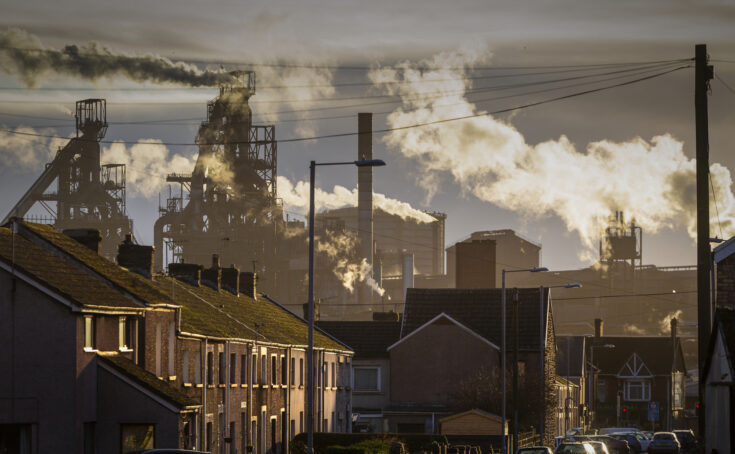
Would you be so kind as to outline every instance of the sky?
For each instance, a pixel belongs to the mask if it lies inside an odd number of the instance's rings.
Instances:
[[[706,44],[718,78],[712,81],[709,100],[710,162],[717,164],[720,222],[713,224],[713,235],[730,237],[729,169],[735,169],[735,90],[735,4],[731,1],[656,0],[643,2],[527,1],[319,1],[84,1],[4,1],[0,33],[17,28],[49,48],[95,43],[120,53],[212,62],[211,67],[256,69],[258,87],[251,103],[257,120],[275,124],[277,139],[310,137],[356,131],[358,112],[374,112],[374,130],[502,109],[507,113],[431,126],[416,134],[387,133],[374,136],[374,155],[389,164],[375,170],[375,191],[411,204],[415,208],[447,213],[446,246],[476,231],[510,228],[542,246],[542,264],[556,270],[589,266],[594,254],[594,233],[600,228],[590,221],[603,210],[634,211],[644,224],[643,262],[663,266],[695,264],[697,255],[692,237],[689,183],[671,176],[686,175],[694,155],[693,68],[684,69],[638,83],[522,109],[512,108],[607,84],[585,85],[587,78],[556,83],[570,88],[536,93],[550,80],[591,74],[571,65],[610,65],[593,68],[600,74],[631,69],[617,64],[679,60],[693,57],[695,44]],[[0,128],[15,130],[21,126],[66,138],[74,129],[69,113],[76,99],[106,97],[109,127],[105,140],[191,143],[215,89],[132,81],[119,75],[90,81],[51,72],[36,77],[33,88],[14,71],[13,63],[0,56]],[[5,214],[43,169],[51,142],[0,133],[0,213]],[[278,143],[278,174],[295,182],[308,178],[308,161],[351,160],[356,156],[356,136]],[[161,188],[128,191],[128,209],[139,241],[151,244]],[[194,146],[139,147],[149,157],[139,181],[165,174],[168,168],[184,169],[196,158]],[[349,168],[320,168],[317,184],[328,193],[337,185],[354,188],[357,172]],[[520,88],[470,96],[471,90],[488,86],[526,84]],[[176,124],[123,124],[128,121],[187,119]],[[411,79],[406,72],[392,73],[394,68],[422,68]],[[171,166],[154,167],[152,150]],[[608,74],[611,84],[624,80],[620,74]],[[387,94],[403,102],[385,103]],[[681,62],[652,69],[674,69]],[[435,86],[438,97],[422,89]],[[404,85],[379,83],[400,80]],[[426,83],[431,77],[445,82]]]

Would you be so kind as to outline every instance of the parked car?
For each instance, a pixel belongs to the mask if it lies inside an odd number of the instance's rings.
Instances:
[[[623,440],[628,443],[631,454],[641,454],[642,450],[640,441],[636,438],[632,432],[627,433],[613,433],[608,435],[611,437],[619,440]]]
[[[697,452],[697,442],[696,438],[691,430],[674,430],[673,432],[677,438],[680,444],[682,454],[692,454]]]
[[[617,439],[607,435],[596,435],[592,436],[588,436],[590,440],[599,441],[605,443],[610,454],[630,454],[631,452],[630,448],[627,441]]]
[[[554,454],[551,448],[539,446],[535,446],[533,447],[529,447],[521,448],[516,451],[516,454]]]
[[[602,435],[607,435],[615,433],[624,433],[637,432],[640,430],[636,428],[624,427],[606,427],[608,428],[603,428],[599,429],[599,434]]]
[[[158,449],[151,449],[143,450],[129,451],[123,454],[210,454],[209,452],[193,451],[189,450],[175,449],[170,449],[160,448]]]
[[[589,440],[589,439],[583,443],[589,443],[593,448],[596,454],[610,454],[605,444],[599,441]]]
[[[671,432],[658,432],[654,434],[653,439],[648,447],[648,454],[680,454],[680,444],[675,434]]]
[[[556,448],[555,454],[595,454],[595,450],[589,443],[583,442],[574,442],[564,441]]]

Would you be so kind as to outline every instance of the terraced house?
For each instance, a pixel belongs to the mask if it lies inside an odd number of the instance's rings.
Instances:
[[[98,255],[99,233],[88,230],[67,231],[64,235],[47,226],[15,220],[0,229],[0,423],[0,452],[86,452],[123,453],[133,449],[153,447],[193,448],[218,453],[245,453],[250,446],[255,454],[286,454],[291,437],[305,429],[307,323],[256,290],[256,275],[220,267],[216,258],[208,269],[198,265],[179,264],[170,266],[169,275],[154,275],[151,271],[152,248],[135,244],[130,237],[120,247],[117,265]],[[350,431],[351,418],[350,369],[352,354],[348,347],[318,330],[315,334],[315,418],[318,431]]]

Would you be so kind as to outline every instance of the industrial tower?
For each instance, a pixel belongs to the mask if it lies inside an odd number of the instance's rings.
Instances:
[[[53,161],[47,165],[41,175],[3,219],[2,224],[6,224],[13,217],[24,218],[36,202],[45,209],[49,216],[29,216],[28,220],[53,224],[58,230],[77,229],[98,229],[102,239],[100,254],[114,261],[118,246],[132,229],[132,222],[126,214],[125,164],[100,164],[100,141],[105,135],[108,125],[106,119],[106,101],[102,99],[86,99],[76,102],[76,135],[64,147],[59,149]]]

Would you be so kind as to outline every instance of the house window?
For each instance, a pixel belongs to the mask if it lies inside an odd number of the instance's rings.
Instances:
[[[183,383],[190,383],[189,368],[189,353],[188,351],[184,351],[182,355],[182,379]]]
[[[194,371],[195,373],[195,383],[198,384],[202,384],[202,378],[201,357],[201,352],[197,352],[195,359]]]
[[[271,384],[276,386],[277,382],[277,359],[276,355],[272,355],[271,358]]]
[[[125,453],[130,451],[144,449],[153,449],[155,445],[155,426],[151,424],[121,424],[121,452]]]
[[[264,385],[268,382],[266,380],[267,376],[267,356],[262,354],[261,359],[261,379],[260,383]]]
[[[677,372],[673,376],[673,398],[672,409],[682,409],[684,405],[683,388],[683,374]]]
[[[295,383],[295,359],[296,358],[292,357],[290,363],[290,384],[292,387]]]
[[[299,386],[303,386],[304,378],[304,359],[300,357],[299,362]]]
[[[96,327],[95,318],[92,316],[85,316],[84,319],[85,327],[84,348],[87,349],[92,350],[96,349]]]
[[[229,366],[230,368],[230,383],[232,384],[236,383],[237,379],[237,373],[236,375],[237,369],[237,356],[235,353],[231,353],[230,358],[230,362]]]
[[[225,359],[225,354],[221,352],[218,354],[219,370],[218,376],[219,382],[219,384],[225,384],[225,374],[226,370]]]
[[[380,392],[380,367],[354,367],[354,388],[355,392]]]
[[[212,385],[213,383],[213,352],[207,352],[207,357],[206,359],[207,363],[206,368],[207,366],[207,385]]]
[[[175,324],[170,322],[168,333],[168,350],[167,354],[168,360],[168,376],[175,376],[175,338],[176,340]]]
[[[257,382],[257,355],[253,353],[252,357],[251,366],[251,378],[252,384],[256,384]]]
[[[247,376],[246,374],[247,370],[247,355],[241,355],[241,362],[240,379],[240,383],[242,384],[246,384]]]
[[[336,387],[336,373],[335,369],[336,367],[334,362],[332,362],[331,365],[331,385],[332,387]]]
[[[650,401],[650,382],[646,380],[627,380],[625,383],[625,399],[628,401]]]
[[[281,362],[281,382],[282,386],[287,384],[287,380],[288,374],[286,357],[284,356],[280,356]]]
[[[131,344],[130,339],[129,332],[129,328],[128,324],[127,317],[120,317],[118,320],[118,326],[119,348],[120,350],[124,350],[128,349]]]

